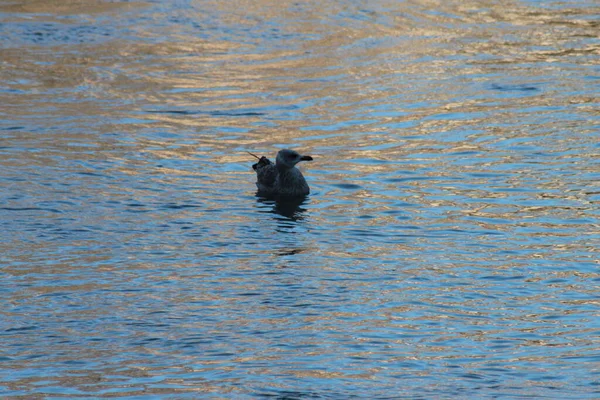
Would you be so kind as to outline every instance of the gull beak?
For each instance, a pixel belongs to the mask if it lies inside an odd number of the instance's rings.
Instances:
[[[314,159],[310,156],[303,156],[299,159],[302,161],[311,161]]]

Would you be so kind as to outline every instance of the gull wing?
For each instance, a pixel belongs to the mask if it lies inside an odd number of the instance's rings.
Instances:
[[[259,162],[252,166],[257,174],[257,185],[260,190],[268,190],[274,186],[276,180],[277,174],[277,170],[274,164],[264,156],[260,158]]]

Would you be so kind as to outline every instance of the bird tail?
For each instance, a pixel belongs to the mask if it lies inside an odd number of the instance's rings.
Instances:
[[[259,169],[263,167],[268,165],[272,165],[272,163],[269,159],[264,156],[262,157],[260,157],[258,163],[253,164],[252,166],[253,170],[257,171]]]

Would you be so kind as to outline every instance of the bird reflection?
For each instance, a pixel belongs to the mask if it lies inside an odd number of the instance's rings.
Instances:
[[[302,206],[308,198],[305,196],[291,198],[281,197],[266,197],[262,196],[257,193],[257,202],[261,204],[271,206],[270,212],[286,218],[287,220],[295,222],[300,221],[304,219],[304,215],[307,210]]]
[[[305,251],[305,249],[303,248],[295,248],[288,247],[284,248],[278,249],[273,253],[280,257],[287,256],[293,256],[301,253]]]
[[[305,196],[291,198],[287,197],[266,197],[258,193],[256,194],[258,207],[266,212],[273,215],[273,219],[276,224],[275,231],[282,234],[271,237],[277,242],[272,245],[274,256],[281,257],[283,263],[279,267],[283,268],[287,267],[298,254],[303,253],[306,249],[303,243],[302,237],[297,235],[299,226],[305,218],[306,208],[302,207],[307,202],[307,197]]]

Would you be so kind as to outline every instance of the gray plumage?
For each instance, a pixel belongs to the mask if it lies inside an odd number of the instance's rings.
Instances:
[[[258,162],[252,166],[257,174],[257,185],[259,193],[269,196],[280,196],[291,197],[304,196],[310,193],[309,187],[301,172],[294,166],[301,161],[312,161],[312,157],[308,156],[303,156],[295,151],[287,149],[283,149],[278,152],[276,162],[273,163],[265,157],[260,157]]]

